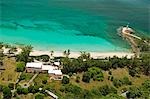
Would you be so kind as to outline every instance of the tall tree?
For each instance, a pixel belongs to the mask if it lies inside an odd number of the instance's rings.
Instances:
[[[11,99],[12,93],[11,94],[11,89],[8,87],[4,87],[3,90],[3,99]]]
[[[22,61],[26,63],[27,63],[29,59],[29,55],[32,50],[33,47],[30,45],[28,46],[26,46],[22,48],[22,52],[16,57],[17,59],[17,61]]]

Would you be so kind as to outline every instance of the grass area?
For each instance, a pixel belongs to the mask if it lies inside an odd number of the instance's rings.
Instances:
[[[89,90],[95,87],[99,87],[107,84],[108,85],[113,86],[112,82],[109,80],[108,79],[108,75],[109,77],[108,71],[103,71],[104,76],[104,80],[102,81],[95,81],[91,80],[90,83],[85,83],[82,81],[82,77],[83,73],[79,73],[75,76],[73,76],[70,78],[70,82],[81,87],[82,88]],[[112,69],[111,72],[112,70],[112,75],[114,78],[121,79],[124,77],[128,77],[131,81],[134,86],[139,86],[146,80],[150,79],[150,77],[144,75],[140,75],[140,77],[131,77],[129,74],[127,69],[125,68],[120,68],[116,69]],[[80,76],[80,83],[78,83],[74,80],[76,80],[76,76]],[[122,88],[127,87],[127,88],[130,86],[123,86],[119,88],[118,89],[119,92]]]
[[[49,78],[48,74],[43,74],[42,73],[38,74],[38,75],[34,80],[34,82],[38,84],[42,84],[42,82],[45,78],[46,79],[48,80]]]
[[[25,75],[25,80],[21,80],[20,82],[21,84],[28,83],[30,80],[34,75],[33,73],[27,73],[23,72],[22,75]]]
[[[76,75],[80,77],[80,82],[78,83],[74,80],[76,80],[76,77],[74,76],[71,77],[70,82],[81,87],[81,88],[89,90],[93,88],[94,87],[102,86],[106,84],[110,85],[112,83],[107,79],[107,77],[108,79],[107,74],[108,73],[104,72],[104,81],[94,81],[91,79],[90,83],[86,83],[82,81],[82,77],[83,73],[78,74]]]
[[[77,85],[84,89],[91,90],[93,88],[99,87],[107,84],[108,85],[113,86],[112,82],[109,80],[108,79],[108,75],[109,77],[108,71],[103,71],[104,76],[104,80],[102,81],[94,81],[91,79],[90,83],[86,83],[82,81],[82,79],[83,73],[79,73],[70,77],[70,83]],[[7,85],[11,82],[15,82],[16,81],[19,74],[19,73],[15,71],[16,67],[16,62],[14,58],[9,58],[5,57],[4,60],[4,64],[6,71],[5,69],[1,75],[0,73],[0,84]],[[61,93],[59,89],[60,89],[61,85],[62,87],[61,81],[55,81],[48,79],[50,78],[48,74],[45,74],[41,73],[34,79],[33,83],[35,83],[39,85],[43,85],[45,89],[46,88],[52,89],[52,91],[59,96],[63,96],[64,94],[65,93]],[[140,75],[140,77],[131,77],[128,72],[128,69],[126,68],[118,68],[116,69],[111,69],[112,73],[112,75],[114,78],[121,79],[124,77],[128,77],[131,81],[133,85],[130,85],[133,86],[139,86],[146,80],[150,79],[150,77],[144,75]],[[32,73],[27,73],[23,72],[22,74],[26,76],[25,80],[22,80],[21,83],[23,83],[27,82],[32,78],[34,74]],[[22,99],[34,99],[34,98],[36,94],[30,94],[32,93],[25,95],[20,95],[18,96]],[[126,88],[130,87],[130,86],[126,86],[124,85],[119,88],[118,87],[118,92],[120,92],[122,88]],[[76,81],[76,76],[78,76],[80,77],[80,81],[78,84]],[[47,80],[47,84],[43,84],[42,81],[46,79]],[[49,97],[45,97],[45,99],[49,99]],[[1,92],[0,94],[1,96]]]
[[[34,94],[30,93],[26,95],[18,95],[19,99],[34,99]],[[13,98],[11,99],[15,99],[17,98]]]
[[[35,94],[30,93],[26,95],[18,95],[19,99],[34,99],[34,97],[39,93]],[[54,99],[49,97],[50,96],[45,96],[44,99]],[[17,98],[13,98],[11,99],[15,99]],[[1,99],[1,98],[0,97],[0,99]]]
[[[112,74],[114,78],[116,78],[120,79],[126,76],[127,77],[130,79],[133,84],[133,85],[137,86],[141,85],[144,81],[150,79],[150,77],[149,77],[145,75],[142,75],[141,73],[140,77],[133,77],[129,75],[128,70],[127,68],[121,68],[123,69],[119,68],[118,69],[112,70]]]
[[[25,81],[29,81],[34,75],[33,73],[26,73],[24,72],[21,74],[25,76]]]
[[[4,61],[3,59],[4,63],[5,70],[0,74],[0,83],[6,85],[9,83],[12,83],[16,81],[18,77],[19,73],[15,71],[16,67],[16,62],[14,58],[10,58],[4,57]]]
[[[61,81],[58,81],[50,80],[50,78],[48,74],[44,74],[40,73],[34,80],[33,82],[38,84],[39,85],[44,85],[44,87],[49,87],[56,90],[59,90],[61,86]],[[43,84],[42,81],[46,79],[47,80],[47,84]]]

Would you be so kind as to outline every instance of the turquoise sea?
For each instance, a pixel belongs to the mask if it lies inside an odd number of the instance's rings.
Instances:
[[[120,26],[124,26],[128,24],[137,31],[137,35],[150,36],[150,0],[0,0],[0,42],[15,44],[29,44],[33,46],[37,49],[44,50],[56,50],[60,51],[68,49],[72,51],[96,51],[100,52],[117,51],[128,51],[130,47],[127,42],[122,39],[122,38],[117,35],[117,30]]]

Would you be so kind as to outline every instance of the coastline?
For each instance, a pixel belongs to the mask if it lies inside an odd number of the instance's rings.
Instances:
[[[111,57],[116,56],[120,58],[123,57],[127,56],[127,58],[132,58],[134,55],[134,53],[128,52],[87,52],[90,53],[90,56],[95,59],[102,58]],[[34,56],[47,55],[51,56],[51,52],[50,51],[38,50],[33,50],[30,54],[30,56]],[[72,52],[71,50],[69,57],[70,58],[78,58],[80,56],[80,52]],[[63,52],[59,51],[54,51],[53,56],[54,57],[64,57],[64,56]]]

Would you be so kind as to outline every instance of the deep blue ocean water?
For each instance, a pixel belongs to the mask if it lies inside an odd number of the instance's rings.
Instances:
[[[51,50],[61,50],[70,49],[74,51],[101,51],[99,52],[106,51],[104,52],[111,51],[128,51],[129,47],[128,43],[118,36],[117,30],[120,26],[124,26],[128,24],[137,31],[137,35],[150,36],[150,0],[0,0],[0,42],[10,43],[15,44],[29,44],[33,45],[36,49]]]

